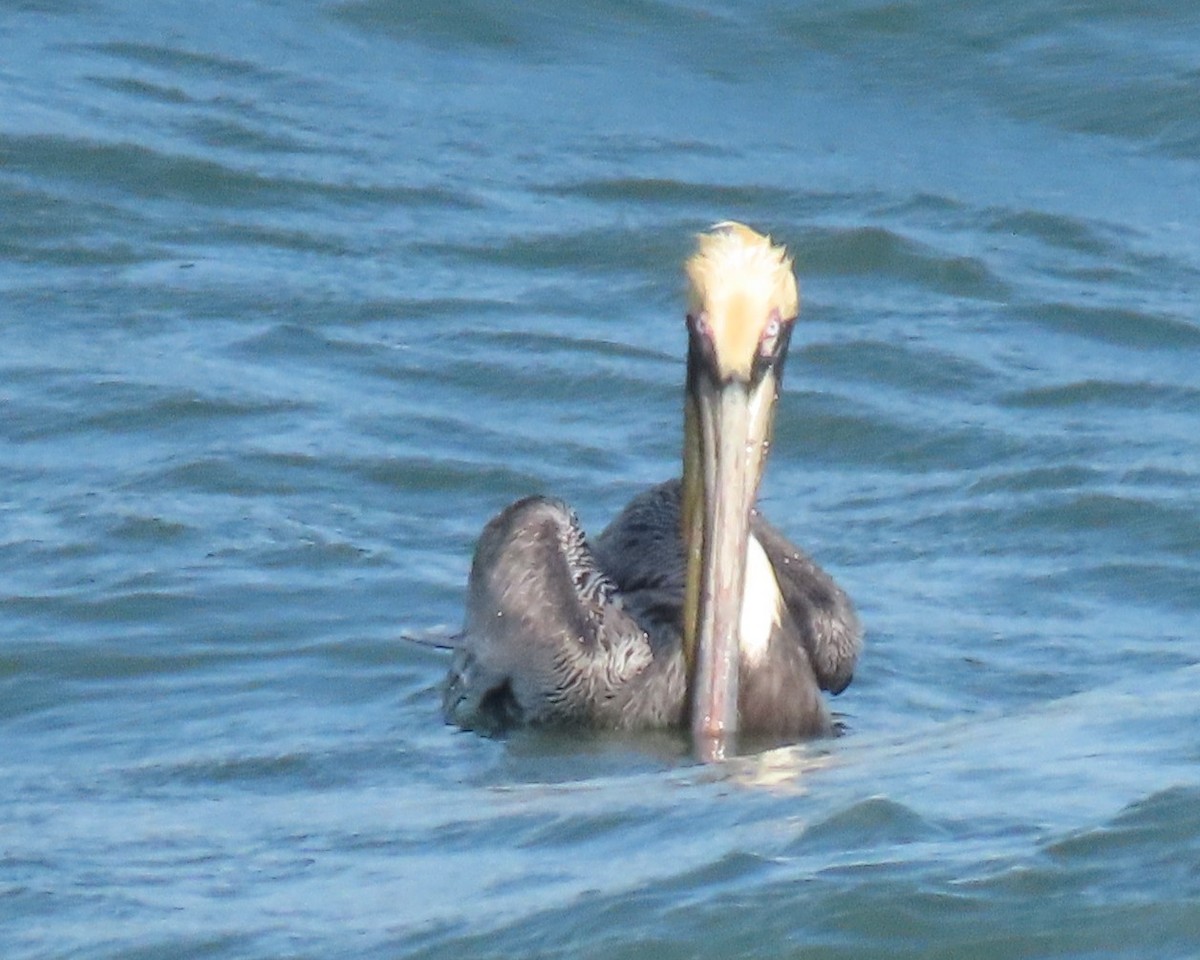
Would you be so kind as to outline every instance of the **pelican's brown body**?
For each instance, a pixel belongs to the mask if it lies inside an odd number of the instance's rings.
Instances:
[[[638,496],[590,545],[570,509],[558,500],[533,496],[510,505],[486,526],[478,542],[469,579],[466,624],[445,688],[446,719],[466,728],[495,731],[519,724],[570,725],[625,729],[690,725],[698,738],[722,737],[738,731],[787,737],[821,735],[832,727],[820,690],[839,693],[851,680],[862,637],[852,604],[834,580],[758,515],[755,505],[781,372],[799,300],[790,262],[782,249],[740,224],[721,224],[700,238],[698,251],[687,263],[689,343],[683,479],[658,485]]]
[[[680,483],[672,480],[640,494],[589,547],[573,513],[559,500],[533,496],[510,505],[485,527],[477,548],[469,582],[466,628],[446,685],[444,703],[447,719],[463,727],[492,733],[518,724],[567,725],[630,729],[687,725],[687,674],[681,642],[685,553],[679,531]],[[753,518],[752,532],[772,564],[783,601],[783,615],[772,631],[764,658],[741,666],[739,697],[742,731],[790,736],[820,735],[832,729],[819,690],[840,693],[850,682],[860,643],[857,621],[847,596],[823,570],[757,515]]]

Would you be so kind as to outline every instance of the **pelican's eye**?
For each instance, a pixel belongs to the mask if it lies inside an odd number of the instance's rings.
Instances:
[[[781,377],[784,359],[786,355],[793,325],[794,317],[784,319],[776,308],[771,314],[761,333],[752,366],[752,379],[757,380],[769,370],[773,370],[777,379]]]
[[[686,325],[689,336],[689,351],[702,361],[705,367],[711,370],[715,370],[717,365],[716,358],[716,348],[711,325],[705,312],[694,314],[689,313],[686,318]]]
[[[770,360],[776,356],[782,344],[783,323],[777,311],[773,311],[761,334],[758,349],[758,355],[763,360]]]

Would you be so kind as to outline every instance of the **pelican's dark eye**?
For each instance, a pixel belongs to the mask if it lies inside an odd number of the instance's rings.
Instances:
[[[711,340],[712,334],[706,314],[702,312],[698,314],[688,314],[686,318],[686,326],[691,334],[699,336],[703,339],[707,340]]]
[[[777,310],[773,310],[762,330],[752,366],[755,377],[760,377],[768,370],[773,370],[777,378],[782,377],[782,370],[792,330],[794,318],[783,318]]]
[[[773,312],[762,332],[759,345],[759,356],[767,360],[776,354],[780,344],[780,335],[782,331],[782,323],[777,312]]]
[[[687,314],[686,325],[688,331],[689,355],[698,359],[704,367],[713,370],[717,368],[716,351],[712,329],[706,313],[702,312],[696,314]]]

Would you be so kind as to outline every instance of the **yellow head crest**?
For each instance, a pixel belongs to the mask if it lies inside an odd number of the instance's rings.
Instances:
[[[723,373],[748,377],[762,334],[771,320],[788,321],[795,318],[799,309],[798,289],[791,260],[785,248],[773,244],[769,238],[740,223],[723,221],[698,237],[697,250],[684,265],[688,280],[688,311],[691,316],[704,319],[710,330],[716,357]]]

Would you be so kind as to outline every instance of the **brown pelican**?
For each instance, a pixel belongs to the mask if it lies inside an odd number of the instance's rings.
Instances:
[[[796,280],[787,250],[743,225],[726,221],[699,237],[696,251],[686,263],[688,345],[682,481],[665,482],[638,495],[590,545],[573,512],[559,500],[535,495],[510,505],[486,525],[478,541],[469,577],[466,621],[444,689],[444,716],[461,727],[493,732],[520,724],[634,728],[690,725],[702,755],[720,756],[736,731],[787,738],[827,734],[833,727],[819,690],[839,693],[850,683],[862,635],[852,604],[833,579],[761,517],[755,507],[788,343],[799,306]]]

